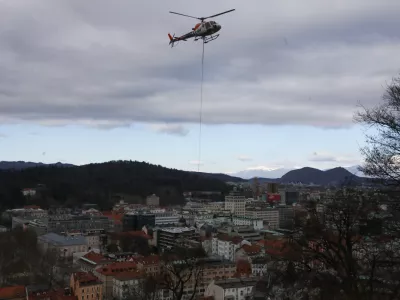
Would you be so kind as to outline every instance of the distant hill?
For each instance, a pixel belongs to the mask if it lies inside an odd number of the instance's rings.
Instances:
[[[31,200],[33,204],[46,207],[51,204],[65,204],[71,206],[75,206],[85,202],[96,203],[104,209],[109,209],[115,201],[117,195],[139,196],[143,199],[147,196],[154,193],[160,197],[160,204],[165,206],[170,205],[184,204],[183,191],[221,191],[221,201],[223,198],[223,194],[229,191],[229,186],[224,182],[209,175],[195,173],[166,168],[159,165],[153,165],[145,162],[131,161],[111,161],[104,163],[66,167],[60,164],[46,165],[37,164],[33,167],[26,167],[30,164],[12,164],[14,168],[6,170],[0,170],[0,206],[13,207],[28,204],[20,192],[24,188],[32,188],[41,183],[46,187],[41,189],[37,197]],[[24,168],[18,168],[14,166],[27,166]]]
[[[202,172],[198,173],[196,172],[192,172],[195,174],[201,174],[201,175],[206,177],[213,178],[226,182],[236,182],[234,183],[242,182],[246,182],[247,180],[240,177],[232,176],[226,174],[220,173],[204,173]]]
[[[256,169],[252,169],[240,171],[229,175],[233,176],[238,177],[246,179],[250,179],[255,177],[264,178],[280,178],[285,174],[293,169],[286,168],[270,169],[262,169],[254,168]]]
[[[242,178],[247,180],[255,177],[262,178],[269,178],[273,179],[280,178],[284,175],[290,171],[295,170],[297,169],[293,168],[280,168],[276,169],[260,168],[253,168],[251,169],[243,170],[238,172],[229,174],[230,175],[236,177]],[[356,166],[343,167],[347,170],[353,174],[358,176],[361,177],[366,177],[363,173],[359,171],[359,165],[354,165]]]
[[[281,177],[279,181],[282,183],[299,182],[308,184],[313,183],[318,185],[339,184],[343,184],[348,183],[351,181],[355,183],[360,183],[363,179],[353,174],[344,168],[340,167],[331,169],[324,171],[314,168],[307,167],[296,170],[293,170]]]
[[[75,165],[69,164],[64,164],[59,162],[51,164],[46,164],[39,162],[35,162],[15,161],[0,161],[0,170],[4,170],[13,169],[18,170],[35,167],[46,166],[50,166],[67,167],[71,167]]]

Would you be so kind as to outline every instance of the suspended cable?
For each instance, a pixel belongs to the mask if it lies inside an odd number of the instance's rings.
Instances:
[[[203,38],[202,52],[201,69],[201,84],[200,99],[200,103],[199,122],[199,132],[198,151],[198,173],[200,169],[201,159],[201,144],[202,124],[202,116],[203,96],[203,88],[204,68],[204,47],[205,43]]]

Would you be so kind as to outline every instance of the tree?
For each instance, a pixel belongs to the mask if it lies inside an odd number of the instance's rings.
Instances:
[[[184,249],[174,249],[174,253],[167,253],[162,256],[161,263],[161,267],[160,288],[164,291],[169,293],[172,300],[183,300],[184,292],[188,292],[184,300],[194,300],[198,295],[197,290],[203,283],[203,273],[204,265],[202,260],[192,254],[191,252]]]
[[[156,300],[160,298],[158,292],[159,294],[159,284],[156,278],[155,278],[151,276],[146,276],[148,277],[142,278],[140,279],[137,285],[129,286],[126,287],[124,294],[124,300]]]
[[[375,218],[380,204],[364,192],[346,189],[342,189],[336,192],[329,201],[323,204],[324,208],[322,212],[310,208],[306,218],[296,219],[296,229],[280,251],[286,255],[273,259],[274,267],[269,267],[270,275],[274,281],[270,286],[270,291],[276,293],[279,289],[298,297],[307,295],[310,299],[398,299],[400,295],[400,273],[398,269],[400,262],[400,255],[397,247],[398,239],[384,228],[385,240],[381,235],[367,234],[360,236],[360,228],[367,219]]]
[[[382,98],[383,102],[377,106],[372,108],[365,108],[364,106],[362,111],[356,113],[355,120],[358,123],[374,129],[376,134],[366,135],[367,146],[361,149],[363,155],[365,159],[365,164],[361,167],[361,171],[367,175],[382,179],[385,183],[389,182],[398,185],[400,182],[400,76],[393,79],[391,83],[387,85],[386,90]]]

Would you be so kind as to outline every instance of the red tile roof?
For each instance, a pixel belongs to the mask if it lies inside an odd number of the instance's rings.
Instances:
[[[118,274],[114,277],[117,280],[124,281],[126,280],[139,279],[144,277],[145,275],[143,272],[139,271],[125,271],[127,272],[122,272]]]
[[[75,272],[77,273],[73,273],[74,279],[77,283],[78,281],[80,285],[92,285],[101,284],[101,281],[93,274],[89,272]]]
[[[160,260],[160,257],[156,255],[152,255],[148,256],[138,259],[138,263],[145,265],[155,265],[159,264]]]
[[[40,209],[40,206],[34,205],[27,205],[29,206],[24,206],[24,209]],[[29,190],[31,189],[26,189]]]
[[[261,246],[259,245],[254,244],[252,245],[248,245],[246,244],[241,247],[246,253],[246,254],[250,255],[259,254],[261,251]]]
[[[22,298],[26,297],[25,286],[11,286],[7,287],[1,287],[0,290],[0,299],[7,299]]]
[[[236,264],[236,275],[241,276],[248,276],[252,274],[252,271],[251,264],[249,261],[245,260],[238,260]]]
[[[118,274],[124,272],[129,271],[133,271],[137,269],[137,263],[135,262],[118,262],[110,264],[109,265],[97,268],[96,271],[106,276],[110,276]]]
[[[235,244],[238,244],[242,242],[243,240],[242,238],[237,236],[233,236],[233,237],[226,234],[218,234],[217,237],[217,239],[222,241],[231,242]]]
[[[102,255],[93,251],[91,251],[89,252],[83,256],[85,258],[97,264],[103,261],[107,259]]]
[[[124,215],[122,213],[118,213],[111,211],[103,211],[102,214],[107,217],[112,219],[113,220],[115,221],[113,222],[121,222]]]

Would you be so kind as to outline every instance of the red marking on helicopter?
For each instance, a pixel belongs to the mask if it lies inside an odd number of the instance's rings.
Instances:
[[[172,48],[175,42],[182,41],[187,41],[187,39],[194,38],[194,42],[195,41],[202,39],[204,43],[207,43],[218,38],[220,34],[215,34],[221,30],[221,25],[214,21],[210,21],[204,22],[204,20],[218,16],[227,13],[234,11],[236,9],[232,9],[227,11],[207,17],[202,17],[200,18],[169,11],[170,13],[197,19],[202,22],[197,24],[192,28],[192,31],[178,37],[172,36],[168,33],[168,36],[170,40],[170,44]]]

